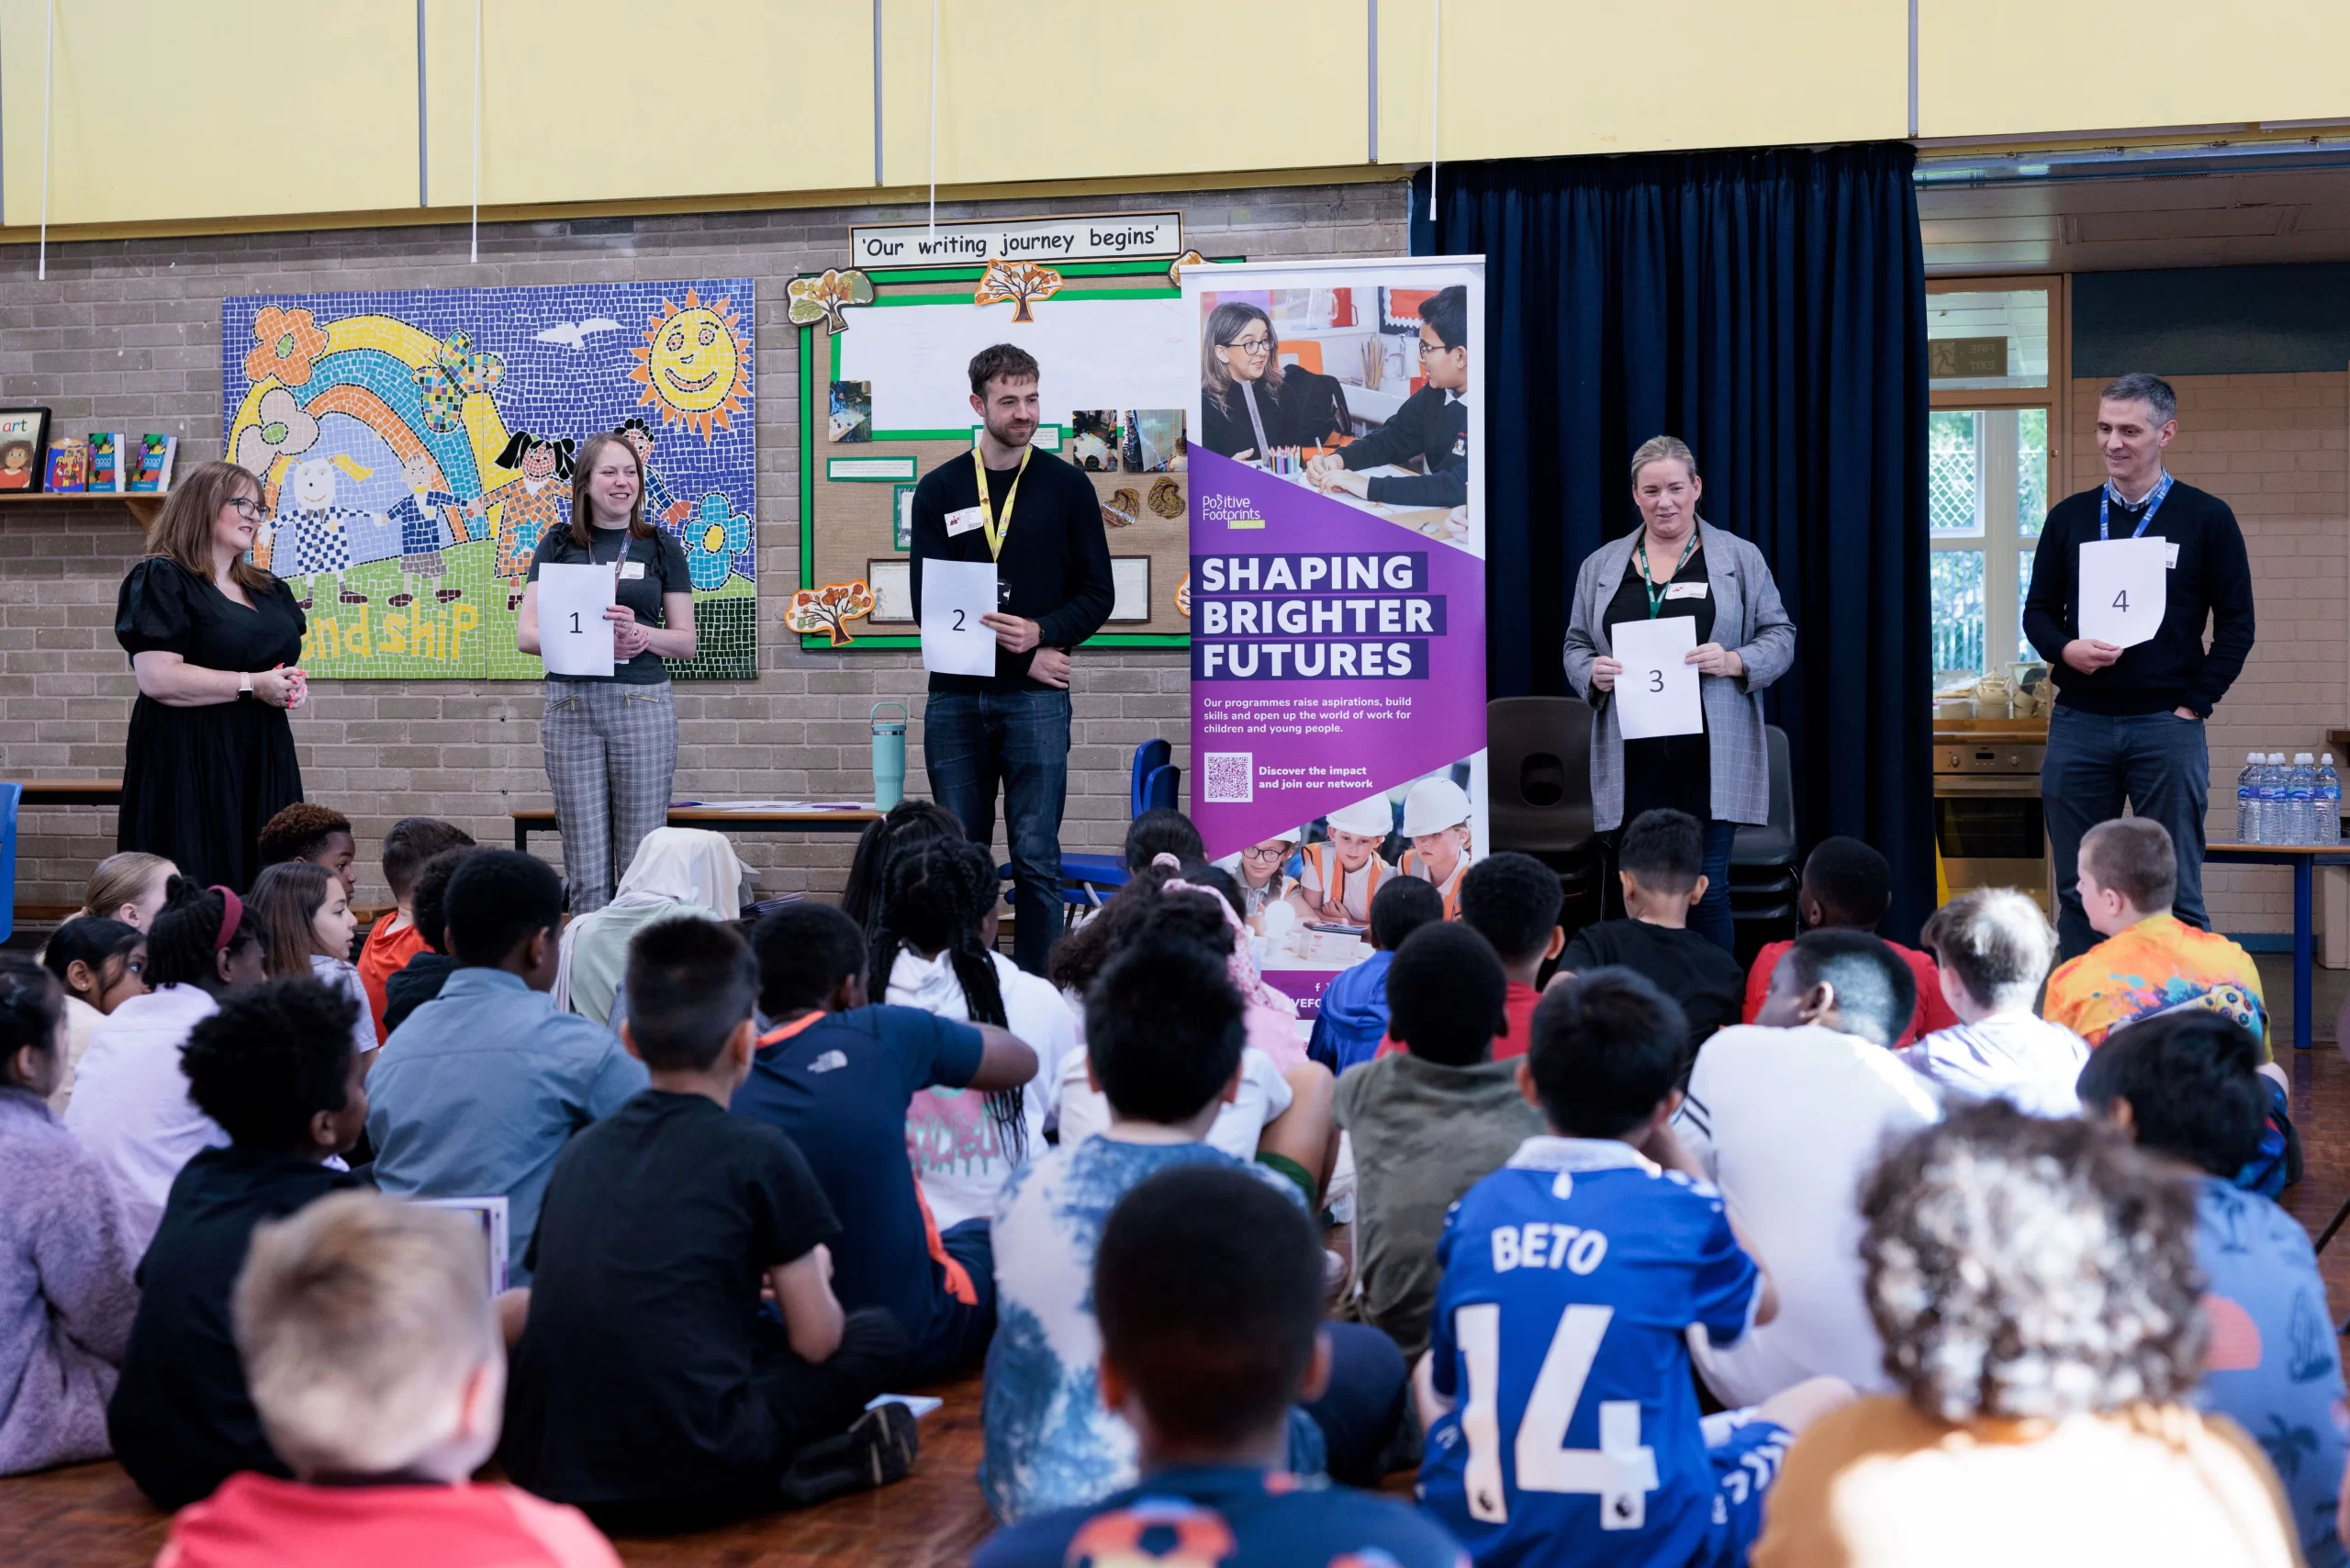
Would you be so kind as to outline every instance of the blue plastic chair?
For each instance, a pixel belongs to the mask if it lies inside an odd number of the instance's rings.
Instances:
[[[1166,790],[1167,799],[1155,798],[1155,774],[1159,768],[1171,767],[1171,745],[1165,738],[1155,737],[1137,745],[1133,760],[1130,777],[1130,821],[1156,806],[1175,806],[1171,785]]]
[[[15,782],[0,783],[0,943],[13,935],[17,870],[18,815],[23,793],[23,784]]]

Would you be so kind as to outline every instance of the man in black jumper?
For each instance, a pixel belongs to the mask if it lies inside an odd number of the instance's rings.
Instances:
[[[2056,863],[2061,955],[2075,957],[2096,943],[2076,888],[2078,847],[2089,827],[2121,815],[2126,796],[2132,813],[2162,823],[2177,848],[2178,876],[2172,913],[2181,920],[2209,929],[2201,880],[2210,769],[2204,722],[2242,670],[2255,637],[2254,595],[2245,548],[2236,520],[2226,503],[2166,474],[2162,453],[2177,433],[2175,394],[2169,385],[2150,374],[2115,379],[2101,394],[2096,431],[2109,478],[2098,489],[2068,497],[2051,510],[2040,537],[2023,617],[2024,633],[2048,664],[2057,689],[2042,776],[2045,819]],[[2084,543],[2135,537],[2164,540],[2169,557],[2163,621],[2152,640],[2127,648],[2078,635],[2078,554]]]
[[[919,482],[912,507],[910,575],[913,602],[920,605],[925,559],[996,563],[998,611],[981,618],[997,640],[996,671],[990,678],[931,673],[923,731],[931,795],[983,846],[992,841],[996,791],[1001,781],[1015,891],[1014,958],[1024,969],[1041,974],[1061,923],[1062,890],[1058,833],[1065,804],[1070,734],[1070,652],[1104,624],[1113,602],[1113,575],[1098,496],[1080,471],[1029,444],[1039,421],[1039,367],[1032,355],[1010,344],[983,349],[968,364],[972,405],[984,425],[971,454],[948,460]]]
[[[1466,394],[1469,386],[1467,290],[1458,284],[1437,292],[1420,304],[1419,359],[1426,381],[1377,431],[1308,463],[1308,476],[1325,491],[1337,490],[1375,502],[1415,507],[1459,507],[1466,502],[1468,466]],[[1404,465],[1416,456],[1424,461],[1427,474],[1373,476],[1358,471],[1383,465]]]

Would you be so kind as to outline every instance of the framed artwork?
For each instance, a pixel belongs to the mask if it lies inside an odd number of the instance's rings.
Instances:
[[[40,491],[50,412],[47,407],[0,409],[0,493],[31,493]]]

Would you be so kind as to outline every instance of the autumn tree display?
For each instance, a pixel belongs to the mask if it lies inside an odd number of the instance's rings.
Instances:
[[[1058,293],[1064,284],[1060,274],[1054,269],[1032,263],[998,260],[990,262],[973,296],[975,304],[1012,303],[1015,306],[1013,323],[1033,322],[1032,304]]]
[[[865,579],[854,579],[795,592],[787,610],[786,626],[803,634],[824,633],[835,648],[854,640],[846,622],[868,616],[877,606],[877,599]]]
[[[876,297],[873,284],[865,272],[827,270],[820,275],[795,279],[788,286],[789,306],[786,318],[794,325],[810,325],[823,319],[833,333],[845,332],[848,324],[844,312],[846,306],[872,304]]]

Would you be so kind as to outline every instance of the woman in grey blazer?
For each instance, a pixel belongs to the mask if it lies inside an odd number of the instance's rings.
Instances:
[[[1689,924],[1728,951],[1733,945],[1727,871],[1736,824],[1767,821],[1768,766],[1760,692],[1791,667],[1796,634],[1763,557],[1751,544],[1697,518],[1702,486],[1691,449],[1675,438],[1661,435],[1642,444],[1631,461],[1632,487],[1643,521],[1641,528],[1593,552],[1579,569],[1563,654],[1568,682],[1594,708],[1591,762],[1595,829],[1611,833],[1647,810],[1667,807],[1687,812],[1705,828],[1707,890]],[[1697,645],[1686,657],[1700,672],[1703,734],[1625,741],[1611,698],[1623,666],[1612,655],[1611,627],[1628,621],[1673,615],[1693,617]]]

